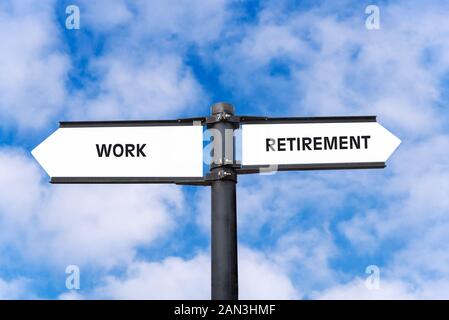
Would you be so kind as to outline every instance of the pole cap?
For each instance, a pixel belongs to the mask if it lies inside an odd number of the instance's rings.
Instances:
[[[234,106],[231,104],[224,102],[219,102],[217,103],[216,103],[211,106],[211,110],[212,114],[216,114],[223,113],[232,114],[232,116],[235,112]]]

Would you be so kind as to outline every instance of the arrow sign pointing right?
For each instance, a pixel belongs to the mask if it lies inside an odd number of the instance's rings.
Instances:
[[[256,169],[261,167],[278,166],[277,170],[326,169],[365,168],[381,168],[385,166],[385,162],[402,141],[376,122],[376,117],[340,117],[324,118],[267,118],[266,120],[250,121],[242,125],[242,171]]]

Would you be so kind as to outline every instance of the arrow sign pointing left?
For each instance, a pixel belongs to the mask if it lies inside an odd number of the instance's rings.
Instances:
[[[107,122],[61,123],[61,127],[33,150],[32,154],[50,176],[52,182],[78,182],[82,183],[115,182],[176,182],[203,177],[203,127],[199,125],[188,125],[174,121],[170,122],[163,122],[158,125],[152,122]]]

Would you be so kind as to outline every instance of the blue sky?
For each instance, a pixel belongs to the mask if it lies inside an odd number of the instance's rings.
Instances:
[[[383,170],[293,172],[239,177],[238,198],[240,293],[242,298],[295,299],[346,298],[449,298],[449,196],[448,152],[449,148],[449,120],[447,108],[449,80],[449,5],[443,1],[241,1],[235,0],[145,1],[141,0],[61,1],[5,0],[0,5],[0,174],[0,299],[85,299],[156,298],[209,299],[210,286],[210,198],[209,188],[168,186],[49,185],[48,177],[29,152],[58,127],[58,120],[163,119],[208,115],[212,102],[231,101],[239,114],[278,116],[378,115],[378,121],[403,141]],[[72,3],[80,7],[81,30],[67,30],[65,8]],[[67,265],[78,265],[81,273],[81,290],[68,290],[65,285]],[[367,30],[365,8],[372,3],[380,8],[380,30]],[[380,270],[380,288],[374,289],[366,285],[366,267],[375,264]]]

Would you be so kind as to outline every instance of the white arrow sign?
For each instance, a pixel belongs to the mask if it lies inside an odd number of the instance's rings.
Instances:
[[[202,126],[184,125],[179,126],[173,125],[165,126],[137,126],[61,127],[31,152],[51,178],[65,177],[80,178],[95,177],[99,178],[112,177],[152,177],[156,178],[197,177],[203,177],[203,147]]]
[[[334,168],[369,167],[369,163],[374,167],[383,167],[384,163],[401,142],[399,139],[375,121],[375,117],[367,117],[365,122],[352,122],[347,120],[333,123],[328,121],[321,123],[314,121],[303,123],[282,123],[272,123],[242,124],[242,167],[282,166],[293,169],[309,169],[318,168]]]

